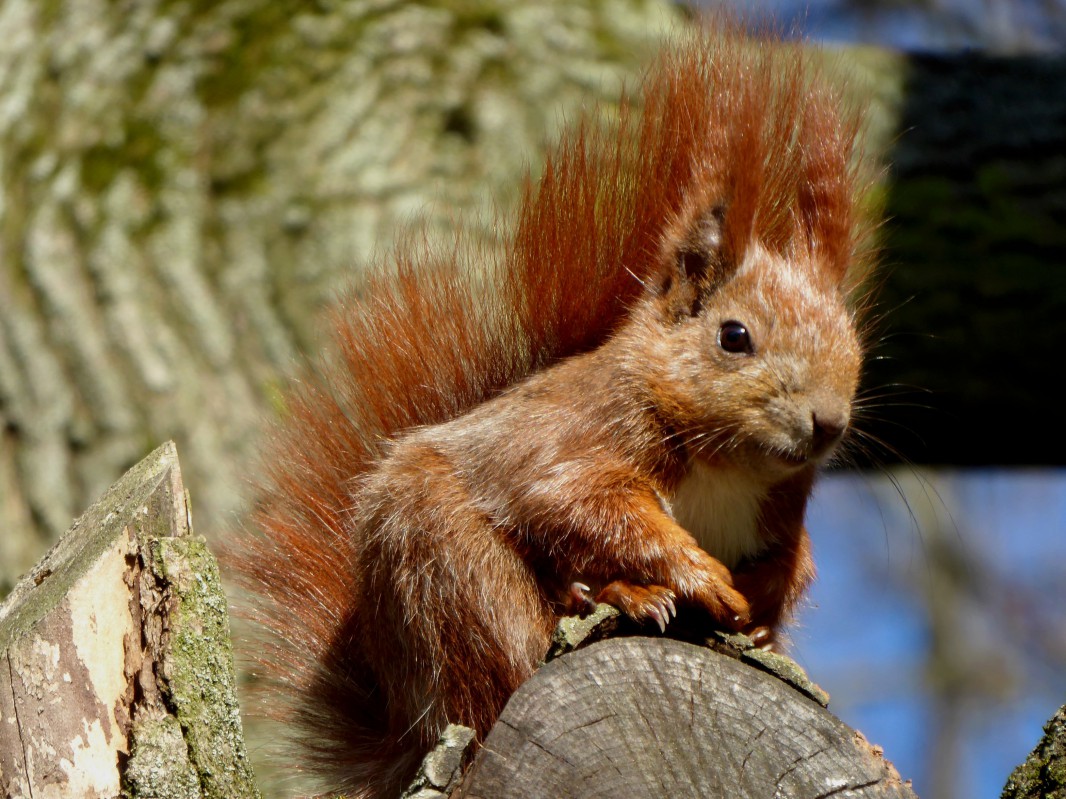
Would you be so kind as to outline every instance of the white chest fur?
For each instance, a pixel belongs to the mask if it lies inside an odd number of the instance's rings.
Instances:
[[[697,462],[688,475],[684,478],[668,501],[676,521],[693,535],[703,549],[730,568],[734,568],[742,558],[756,554],[764,545],[758,530],[760,505],[766,494],[766,487],[734,468],[713,468]]]

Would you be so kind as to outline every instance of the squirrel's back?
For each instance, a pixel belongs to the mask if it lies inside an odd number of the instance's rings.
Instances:
[[[395,794],[447,720],[487,730],[510,694],[541,658],[572,581],[584,578],[635,613],[653,617],[685,598],[720,619],[748,614],[748,603],[732,590],[729,570],[781,543],[772,590],[761,582],[749,591],[774,597],[764,612],[751,603],[751,620],[776,626],[811,576],[801,519],[814,468],[843,432],[858,370],[859,346],[845,296],[867,230],[858,211],[857,117],[811,70],[799,46],[750,39],[726,22],[671,44],[607,124],[591,115],[562,138],[537,182],[530,181],[501,251],[405,245],[334,312],[334,355],[291,393],[270,447],[250,530],[231,548],[230,563],[258,598],[254,614],[269,633],[261,660],[281,689],[278,701],[298,726],[307,757],[357,797]],[[734,319],[707,314],[729,285],[753,316],[751,336],[764,318],[766,346],[786,351],[772,368],[791,376],[779,385],[748,377],[743,364],[716,367],[675,348],[698,323],[716,347]],[[737,550],[716,560],[697,547],[683,527],[700,527],[708,479],[727,499],[710,502],[726,521],[707,523],[705,547]],[[826,353],[773,328],[777,317],[793,327],[798,313],[824,324]],[[783,476],[761,481],[735,452],[772,460]],[[688,428],[700,403],[712,405],[698,434]],[[723,544],[715,538],[754,524],[761,528]]]

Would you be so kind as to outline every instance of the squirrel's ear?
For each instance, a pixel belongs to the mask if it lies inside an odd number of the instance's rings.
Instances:
[[[677,264],[682,280],[697,284],[713,281],[718,277],[722,260],[722,253],[725,206],[715,205],[696,218],[677,248]]]
[[[721,278],[725,259],[723,253],[724,223],[726,210],[724,205],[719,204],[711,207],[693,218],[674,239],[673,246],[668,248],[666,255],[668,263],[659,282],[660,293],[666,295],[681,289],[683,294],[696,297]]]

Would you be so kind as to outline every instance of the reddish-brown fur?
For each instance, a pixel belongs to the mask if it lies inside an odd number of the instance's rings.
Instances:
[[[338,787],[367,798],[395,794],[448,720],[487,732],[510,694],[534,670],[576,580],[639,620],[666,615],[674,598],[681,613],[704,613],[726,628],[780,627],[814,573],[803,517],[814,474],[847,425],[861,354],[846,293],[865,229],[857,213],[856,118],[813,76],[798,47],[749,40],[725,23],[665,53],[612,127],[583,123],[564,138],[526,195],[501,257],[458,244],[448,252],[408,244],[335,314],[337,357],[293,392],[272,450],[253,526],[228,559],[262,600],[256,613],[275,639],[263,658],[285,689],[309,756]],[[753,351],[727,351],[720,342],[729,321],[744,323]]]

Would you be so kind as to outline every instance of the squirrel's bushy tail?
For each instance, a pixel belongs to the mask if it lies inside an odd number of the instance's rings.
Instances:
[[[356,782],[407,772],[417,754],[382,736],[384,723],[373,678],[361,670],[360,648],[374,645],[350,635],[359,582],[347,520],[353,479],[372,468],[386,441],[407,429],[452,419],[551,362],[596,347],[616,329],[645,283],[660,270],[665,239],[709,198],[725,206],[725,251],[738,258],[753,240],[791,255],[796,246],[808,249],[822,269],[841,274],[864,233],[857,212],[853,146],[858,124],[832,92],[813,78],[798,46],[747,39],[736,24],[720,21],[668,48],[633,95],[613,110],[599,110],[563,137],[537,181],[528,181],[514,224],[501,227],[500,249],[468,247],[460,236],[452,249],[407,242],[339,305],[333,316],[334,344],[330,357],[293,387],[263,459],[264,468],[249,528],[229,546],[228,563],[254,597],[253,614],[267,633],[260,657],[264,674],[281,688],[268,701],[295,720],[310,758]]]

